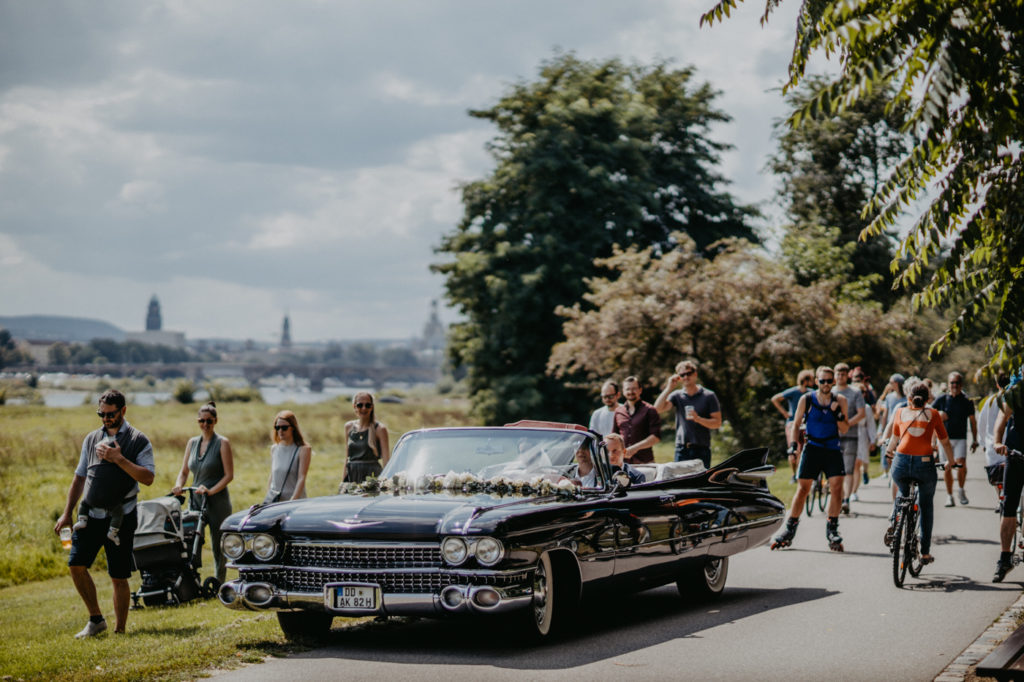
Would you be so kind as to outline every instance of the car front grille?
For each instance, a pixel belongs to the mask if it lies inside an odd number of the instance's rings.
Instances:
[[[271,584],[284,591],[320,593],[326,584],[341,582],[357,582],[378,584],[384,593],[397,593],[418,594],[439,592],[443,587],[453,584],[465,584],[472,585],[485,584],[497,587],[508,587],[524,583],[529,577],[528,572],[490,575],[482,575],[443,573],[439,571],[418,571],[414,572],[392,571],[328,571],[291,568],[249,569],[240,567],[240,578],[246,582],[263,582]]]
[[[283,563],[289,566],[358,569],[367,569],[379,567],[396,568],[439,568],[442,564],[439,543],[428,543],[413,545],[394,545],[363,543],[293,543],[289,546]]]

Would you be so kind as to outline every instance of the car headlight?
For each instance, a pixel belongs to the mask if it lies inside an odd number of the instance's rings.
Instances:
[[[475,545],[475,555],[478,562],[485,566],[492,566],[498,563],[502,559],[503,553],[503,547],[500,541],[490,537],[485,537],[478,539]]]
[[[229,559],[234,560],[239,558],[244,554],[245,548],[245,542],[242,535],[235,533],[225,533],[221,539],[221,548],[225,556]]]
[[[252,540],[252,550],[254,555],[261,560],[268,560],[273,557],[277,550],[277,542],[273,537],[267,534],[256,534]]]
[[[462,538],[454,537],[448,537],[443,540],[441,547],[441,551],[445,561],[452,565],[459,565],[464,562],[468,554],[468,548],[466,543]]]

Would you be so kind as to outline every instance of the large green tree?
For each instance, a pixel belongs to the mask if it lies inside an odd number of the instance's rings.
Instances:
[[[774,122],[778,148],[768,166],[780,179],[780,198],[790,220],[781,244],[784,255],[801,284],[837,277],[844,282],[870,281],[873,297],[889,305],[896,299],[889,270],[895,242],[889,230],[870,240],[858,239],[871,218],[863,215],[863,207],[879,189],[910,145],[908,136],[900,131],[903,109],[890,110],[891,91],[881,87],[851,106],[830,116],[807,120],[803,125],[793,128],[783,118]],[[795,111],[803,110],[827,82],[822,76],[812,76],[785,95],[788,107]]]
[[[958,312],[932,349],[938,351],[962,338],[985,313],[990,313],[987,371],[1021,368],[1024,361],[1024,214],[1020,207],[1024,189],[1022,97],[1024,93],[1024,7],[1022,0],[907,0],[895,3],[872,0],[826,0],[801,3],[789,73],[789,88],[800,84],[812,53],[841,56],[839,73],[790,119],[794,127],[850,107],[880,88],[890,88],[894,94],[890,110],[906,106],[904,129],[913,136],[913,147],[865,208],[874,218],[863,235],[877,235],[894,226],[901,211],[919,200],[924,205],[901,243],[893,267],[900,272],[896,282],[915,288],[915,303],[929,307],[953,305]],[[720,21],[742,0],[719,0],[700,22]],[[783,0],[766,0],[764,22]],[[949,255],[930,270],[945,246]]]
[[[585,278],[595,273],[594,259],[609,255],[615,243],[671,248],[675,230],[687,233],[702,250],[724,237],[755,237],[745,221],[754,211],[737,205],[722,188],[724,181],[714,170],[725,147],[709,138],[709,125],[728,119],[711,105],[716,94],[708,84],[695,84],[692,68],[628,65],[616,60],[594,62],[564,54],[543,64],[537,81],[516,83],[492,108],[469,113],[494,124],[499,132],[489,147],[496,163],[492,174],[462,187],[464,218],[437,250],[450,258],[432,268],[445,275],[448,299],[463,313],[465,320],[453,326],[448,347],[454,365],[468,368],[467,378],[477,418],[493,424],[525,417],[556,419],[580,419],[580,399],[544,371],[552,346],[561,339],[561,325],[554,308],[578,302],[585,290]]]

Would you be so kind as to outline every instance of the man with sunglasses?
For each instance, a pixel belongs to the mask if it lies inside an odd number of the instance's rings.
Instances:
[[[799,466],[797,490],[791,505],[789,516],[783,529],[772,539],[771,550],[791,546],[805,501],[815,480],[824,472],[831,494],[827,513],[826,538],[832,551],[843,551],[842,539],[838,533],[838,518],[841,507],[841,498],[845,471],[839,438],[849,429],[846,418],[847,406],[845,397],[833,394],[835,370],[826,366],[819,366],[816,371],[817,390],[806,394],[800,398],[794,418],[797,427],[806,420],[806,440]]]
[[[88,523],[73,532],[68,565],[74,584],[89,613],[89,622],[75,637],[81,639],[98,635],[108,628],[99,606],[95,585],[88,570],[102,546],[105,552],[108,570],[112,583],[116,634],[125,632],[130,599],[129,578],[133,568],[133,539],[137,521],[136,502],[139,484],[152,485],[155,470],[153,450],[148,438],[125,420],[126,402],[123,393],[110,389],[99,397],[97,414],[102,419],[102,427],[86,436],[82,445],[79,462],[67,494],[66,505],[54,528],[55,534],[71,524],[72,511],[83,493],[97,492],[101,494],[112,485],[107,475],[97,475],[102,465],[113,462],[118,468],[118,474],[132,479],[134,483],[121,502],[124,520],[119,533],[119,543],[107,537],[109,516],[102,508],[92,508]]]
[[[972,453],[978,448],[978,430],[974,402],[962,392],[963,374],[953,371],[947,376],[948,392],[940,396],[931,405],[942,414],[956,460],[963,460],[964,464],[957,470],[958,498],[961,505],[970,504],[964,489],[967,473],[966,461],[967,449],[967,427],[969,422],[972,438],[970,449]],[[946,466],[944,476],[947,492],[947,507],[954,507],[952,467]],[[944,454],[940,451],[940,457]]]
[[[601,388],[601,399],[604,405],[598,408],[592,413],[589,424],[589,428],[603,436],[612,432],[614,428],[614,414],[619,405],[621,394],[618,384],[614,381],[610,380],[604,383]]]
[[[706,468],[711,467],[711,431],[720,428],[722,424],[721,410],[716,394],[698,384],[697,364],[689,359],[678,363],[675,368],[675,373],[668,378],[664,389],[654,403],[654,407],[659,413],[665,411],[671,406],[675,408],[676,427],[675,440],[675,461],[700,459]]]

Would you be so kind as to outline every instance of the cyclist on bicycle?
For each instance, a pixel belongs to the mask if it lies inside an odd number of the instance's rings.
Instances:
[[[842,539],[838,533],[838,521],[842,500],[842,489],[845,473],[839,439],[849,428],[846,419],[847,404],[845,397],[832,395],[835,373],[831,367],[821,366],[816,369],[817,390],[808,392],[799,399],[794,417],[794,432],[806,418],[806,439],[799,465],[797,490],[792,502],[789,516],[783,529],[773,540],[771,549],[788,547],[792,543],[804,504],[814,482],[823,471],[827,479],[831,494],[827,515],[826,536],[831,550],[843,552]],[[795,449],[796,443],[791,443],[791,449]]]
[[[889,439],[885,457],[892,461],[891,472],[892,479],[898,488],[900,496],[907,497],[912,479],[918,483],[921,532],[921,558],[923,565],[935,561],[930,552],[930,547],[934,515],[933,499],[938,479],[933,456],[932,442],[934,436],[943,448],[950,463],[954,460],[954,452],[939,411],[927,406],[930,391],[927,385],[921,382],[914,385],[909,395],[909,405],[898,408],[894,414],[892,424],[893,437]],[[896,508],[894,504],[889,527],[885,536],[886,545],[891,544]],[[955,461],[961,466],[964,461],[963,456]]]
[[[796,385],[771,397],[772,403],[785,419],[784,427],[787,444],[792,444],[787,453],[792,473],[792,482],[797,483],[797,464],[800,453],[800,439],[797,432],[799,428],[793,421],[798,403],[801,397],[809,391],[815,380],[814,372],[808,368],[798,372]]]
[[[1003,486],[1004,497],[1001,512],[1000,534],[1001,552],[992,582],[1001,582],[1013,566],[1012,562],[1013,544],[1017,528],[1016,514],[1024,487],[1024,459],[1019,456],[1021,450],[1024,450],[1024,436],[1016,425],[1013,409],[1004,400],[993,431],[994,450],[1000,455],[1007,456],[1004,469]],[[1015,450],[1017,456],[1009,456],[1011,450]]]

